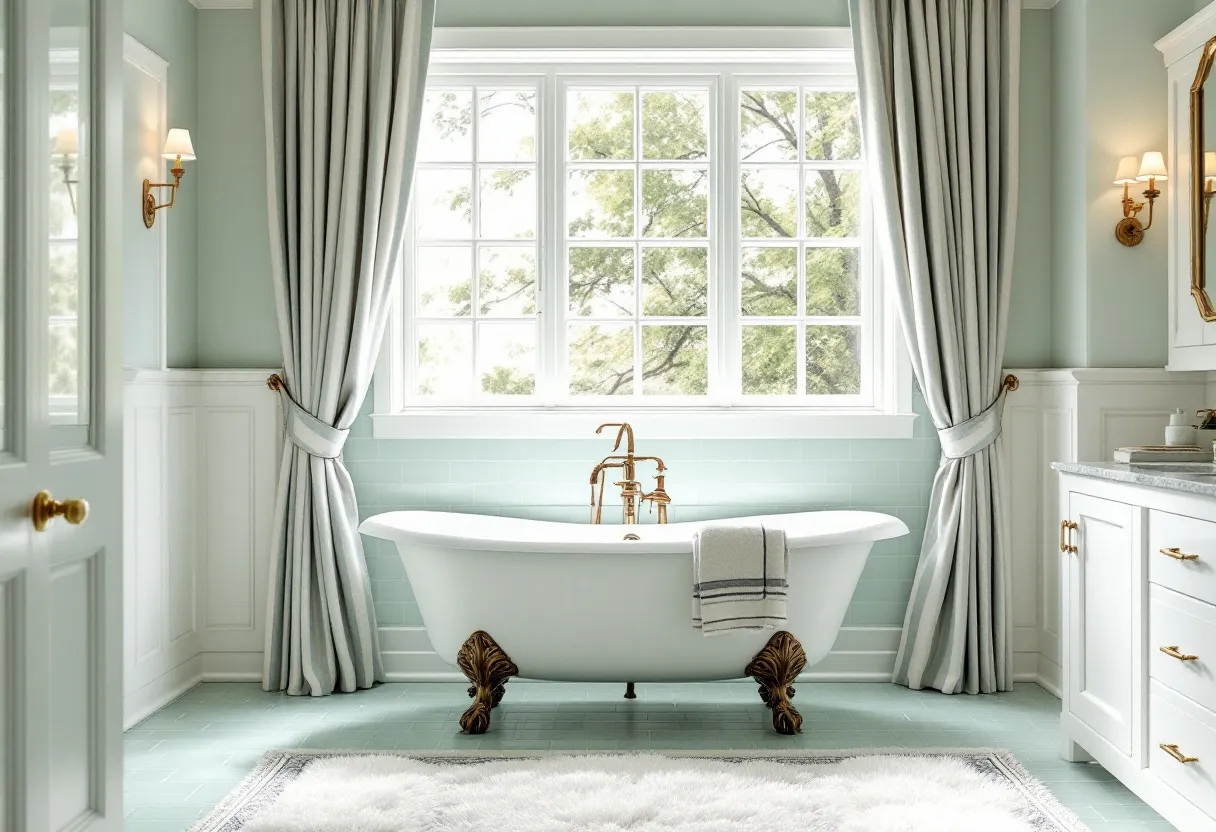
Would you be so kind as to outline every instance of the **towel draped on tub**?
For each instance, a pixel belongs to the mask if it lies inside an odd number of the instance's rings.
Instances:
[[[694,565],[693,624],[707,635],[740,630],[776,629],[786,621],[788,552],[784,530],[756,526],[710,526],[702,529],[694,539],[693,554]]]

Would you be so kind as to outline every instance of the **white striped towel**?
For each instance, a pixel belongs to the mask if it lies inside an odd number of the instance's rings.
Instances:
[[[738,630],[775,629],[786,621],[788,554],[784,530],[756,526],[707,526],[694,537],[693,555],[694,565],[693,624],[707,635]]]

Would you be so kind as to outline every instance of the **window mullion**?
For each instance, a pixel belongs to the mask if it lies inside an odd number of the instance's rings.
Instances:
[[[564,287],[565,237],[563,223],[565,198],[563,133],[564,115],[563,97],[556,72],[551,70],[545,74],[538,92],[539,107],[538,142],[538,196],[543,217],[537,260],[540,283],[538,291],[540,337],[543,358],[538,367],[538,386],[542,401],[546,405],[555,405],[562,394],[565,320]]]
[[[718,368],[718,387],[714,392],[718,400],[726,402],[737,400],[741,393],[741,312],[740,308],[741,222],[739,214],[739,123],[738,84],[733,74],[726,74],[719,79],[716,119],[713,124],[713,135],[718,146],[714,164],[717,170],[717,234],[716,249],[719,254],[717,270],[717,292],[718,304],[714,323],[718,334],[717,364]]]

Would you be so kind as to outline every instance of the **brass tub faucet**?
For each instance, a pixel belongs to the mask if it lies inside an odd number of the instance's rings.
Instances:
[[[591,496],[591,523],[599,525],[602,521],[604,493],[608,469],[621,469],[621,479],[612,483],[620,488],[623,510],[623,524],[638,524],[637,510],[641,502],[649,502],[651,509],[657,508],[657,523],[666,524],[668,520],[667,506],[672,502],[665,489],[665,472],[667,468],[662,459],[654,456],[635,456],[634,429],[627,423],[604,423],[596,431],[597,435],[602,433],[605,428],[619,428],[613,450],[619,452],[622,441],[626,440],[626,453],[607,456],[593,468],[590,476]],[[656,485],[653,491],[645,493],[636,477],[636,463],[640,461],[653,461],[657,465]]]

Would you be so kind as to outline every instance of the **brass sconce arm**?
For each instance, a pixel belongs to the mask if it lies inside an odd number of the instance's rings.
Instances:
[[[63,182],[68,194],[73,215],[77,215],[77,206],[75,193],[73,187],[79,184],[79,180],[71,178],[74,171],[74,165],[69,155],[65,153],[62,155],[59,167],[63,175]]]
[[[173,177],[173,181],[169,183],[154,183],[147,179],[143,179],[143,194],[142,198],[143,210],[143,220],[146,228],[152,228],[155,222],[156,212],[162,209],[174,207],[177,192],[185,172],[182,166],[182,160],[180,156],[175,159],[174,167],[170,171]],[[152,192],[153,188],[171,188],[169,202],[159,203]]]

